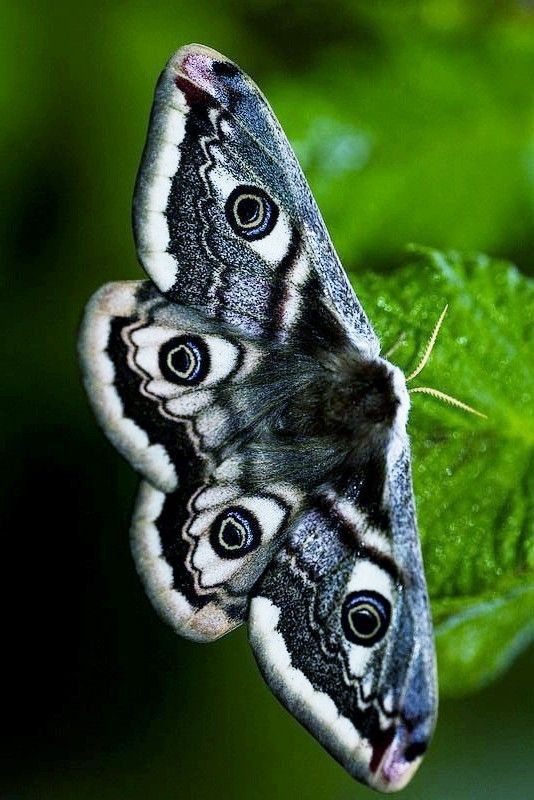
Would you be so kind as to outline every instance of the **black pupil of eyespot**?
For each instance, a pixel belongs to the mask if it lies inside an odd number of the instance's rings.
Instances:
[[[220,534],[220,538],[223,544],[229,548],[236,548],[241,547],[244,543],[245,535],[242,526],[237,524],[233,519],[228,519],[221,525]]]
[[[380,619],[376,612],[367,607],[363,607],[353,609],[350,614],[351,619],[351,623],[356,632],[363,636],[370,636],[374,634],[380,625]]]
[[[169,358],[171,367],[179,374],[186,375],[193,371],[195,364],[195,359],[191,349],[183,345],[182,345],[172,351]]]
[[[251,225],[258,222],[261,218],[262,204],[259,199],[251,197],[245,197],[240,199],[236,205],[236,215],[240,224],[245,225]]]

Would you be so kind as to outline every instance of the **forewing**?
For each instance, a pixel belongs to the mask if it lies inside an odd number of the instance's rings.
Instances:
[[[134,224],[139,258],[159,289],[178,302],[202,307],[212,316],[235,324],[248,333],[269,337],[305,336],[320,327],[346,329],[361,351],[377,354],[378,342],[339,262],[301,170],[283,132],[260,90],[235,64],[208,48],[193,44],[178,51],[169,62],[158,83],[144,156],[137,182],[134,204]]]
[[[385,792],[403,788],[415,771],[433,731],[437,708],[435,659],[429,608],[414,513],[408,450],[406,446],[387,470],[382,521],[372,516],[358,491],[358,480],[339,496],[331,488],[312,509],[300,516],[286,542],[256,588],[250,607],[250,639],[262,673],[281,701],[355,778]],[[373,637],[369,622],[374,608],[383,624],[379,635]]]

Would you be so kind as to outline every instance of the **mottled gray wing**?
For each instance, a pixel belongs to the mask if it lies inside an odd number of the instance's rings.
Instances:
[[[250,607],[250,640],[263,676],[282,702],[354,777],[384,792],[403,788],[416,769],[431,737],[437,713],[436,672],[432,628],[413,504],[408,449],[404,448],[390,463],[386,477],[383,514],[373,518],[361,507],[358,479],[341,496],[333,488],[317,499],[313,508],[299,517],[284,545],[256,587]]]
[[[254,480],[254,470],[247,465],[246,444],[252,432],[258,437],[273,391],[278,400],[283,389],[274,382],[269,360],[258,342],[246,339],[239,330],[206,318],[201,313],[167,301],[150,282],[128,282],[105,285],[88,304],[80,336],[80,352],[88,394],[100,423],[115,446],[146,479],[139,496],[132,534],[132,548],[148,594],[165,618],[180,634],[203,641],[219,637],[244,620],[249,593],[280,541],[302,496],[292,487],[279,481]]]
[[[139,259],[160,290],[176,302],[202,307],[211,317],[235,324],[247,333],[268,338],[306,337],[313,333],[316,338],[338,326],[362,352],[377,355],[379,344],[340,264],[296,158],[268,104],[254,83],[234,63],[207,47],[192,45],[180,49],[171,59],[158,82],[145,150],[134,197],[134,225]]]

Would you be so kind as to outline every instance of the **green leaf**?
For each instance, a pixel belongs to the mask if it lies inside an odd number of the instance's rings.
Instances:
[[[398,252],[399,242],[428,241],[439,247],[477,248],[514,255],[524,269],[533,271],[532,205],[534,192],[532,135],[534,50],[525,20],[519,14],[490,19],[487,9],[470,20],[471,4],[448,3],[450,18],[439,0],[431,6],[441,10],[418,16],[413,4],[403,3],[382,13],[377,3],[367,10],[348,2],[344,4],[359,19],[358,30],[380,46],[366,47],[352,45],[359,34],[350,28],[350,19],[343,20],[352,43],[336,48],[317,48],[304,74],[285,69],[267,86],[268,96],[302,158],[310,182],[344,264],[377,264]],[[347,158],[345,170],[333,169],[328,146],[333,141],[333,161],[339,151],[339,131],[349,127],[360,140],[359,158]],[[317,136],[320,119],[323,136]],[[455,20],[452,6],[459,12]]]
[[[532,362],[534,354],[531,322],[534,318],[534,285],[509,264],[480,255],[464,255],[413,248],[407,264],[388,275],[367,274],[353,275],[355,287],[381,338],[385,352],[403,335],[402,342],[391,357],[409,375],[419,357],[446,302],[450,307],[428,365],[410,386],[432,386],[470,404],[488,416],[485,420],[446,405],[425,394],[413,394],[409,428],[413,447],[413,474],[425,565],[436,630],[441,691],[453,695],[472,690],[493,679],[534,635],[534,558],[532,450],[534,439]]]

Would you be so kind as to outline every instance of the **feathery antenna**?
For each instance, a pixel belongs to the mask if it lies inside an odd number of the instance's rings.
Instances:
[[[445,393],[431,387],[414,387],[408,390],[411,393],[422,393],[431,395],[453,406],[454,406],[483,418],[487,419],[487,415],[482,413],[465,403]]]
[[[464,402],[439,390],[432,387],[413,387],[409,389],[409,393],[421,393],[430,395],[440,400],[453,406],[483,418],[487,418],[487,415],[483,414]],[[429,360],[441,327],[448,309],[448,304],[446,304],[435,325],[422,357],[414,370],[406,379],[406,383],[408,383],[421,373]]]
[[[405,379],[407,383],[417,376],[424,368],[428,362],[435,344],[440,329],[448,309],[448,304],[446,304],[435,325],[422,357],[419,363],[412,373]]]

